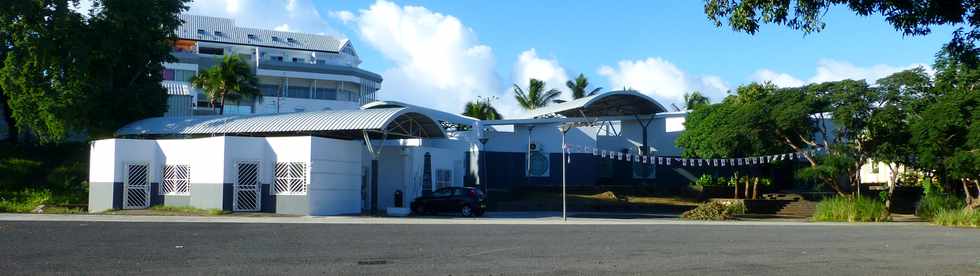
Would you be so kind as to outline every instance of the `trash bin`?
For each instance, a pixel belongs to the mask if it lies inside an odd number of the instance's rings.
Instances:
[[[394,205],[396,208],[400,208],[404,207],[403,200],[403,195],[402,191],[398,190],[396,190],[394,194]]]

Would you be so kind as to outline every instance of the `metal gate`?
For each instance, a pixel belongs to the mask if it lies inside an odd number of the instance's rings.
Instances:
[[[234,187],[234,192],[233,211],[260,211],[260,197],[259,174],[260,163],[256,161],[241,161],[237,163],[238,177]]]
[[[123,206],[124,209],[141,209],[148,208],[150,204],[150,198],[151,194],[150,189],[148,164],[144,162],[140,163],[134,163],[126,164],[127,171],[125,176]]]

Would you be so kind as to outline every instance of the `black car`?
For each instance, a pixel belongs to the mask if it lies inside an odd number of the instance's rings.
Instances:
[[[425,195],[417,198],[411,203],[411,209],[416,214],[431,214],[441,212],[457,212],[464,216],[482,216],[486,207],[486,200],[483,192],[478,189],[469,187],[447,187],[438,189],[429,195]]]

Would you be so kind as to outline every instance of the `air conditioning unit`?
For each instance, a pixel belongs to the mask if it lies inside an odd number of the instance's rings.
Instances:
[[[541,145],[535,142],[532,142],[528,144],[528,151],[530,152],[534,152],[541,151]]]

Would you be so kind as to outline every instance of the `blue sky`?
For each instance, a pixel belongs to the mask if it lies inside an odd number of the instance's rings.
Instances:
[[[564,88],[563,81],[583,72],[597,85],[608,88],[628,86],[668,103],[678,102],[682,93],[691,90],[701,90],[716,100],[724,96],[725,90],[753,81],[770,81],[785,86],[847,78],[876,79],[898,70],[931,64],[934,54],[949,38],[953,27],[936,28],[931,36],[904,37],[879,17],[859,17],[844,9],[835,9],[826,14],[827,27],[822,32],[808,35],[780,26],[764,26],[757,35],[733,32],[726,27],[716,27],[704,17],[701,1],[321,1],[199,0],[192,4],[192,13],[235,18],[242,25],[335,35],[351,39],[363,61],[362,68],[383,74],[385,80],[380,97],[451,110],[478,96],[494,96],[505,115],[519,113],[509,92],[511,83],[526,85],[528,77],[545,79],[552,88]]]

